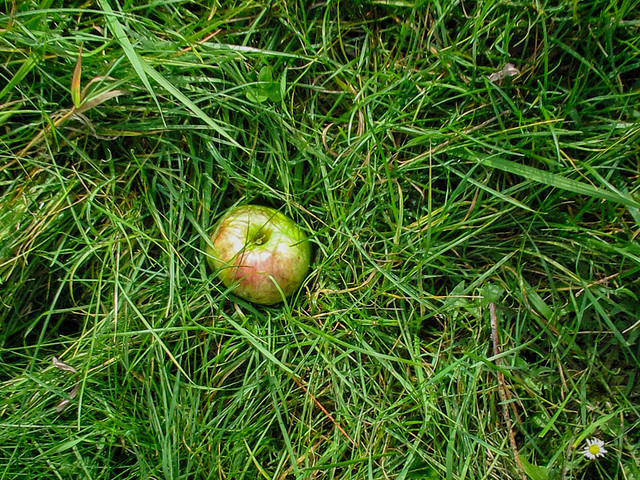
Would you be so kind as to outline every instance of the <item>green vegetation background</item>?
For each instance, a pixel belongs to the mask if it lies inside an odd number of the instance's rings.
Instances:
[[[0,9],[0,478],[175,479],[508,479],[640,479],[640,436],[638,371],[640,320],[640,3],[634,0],[440,1],[154,1],[107,0],[76,2],[3,0]],[[314,267],[300,292],[284,305],[261,309],[239,300],[219,285],[203,258],[209,228],[226,207],[251,201],[276,207],[304,226],[314,245]],[[603,440],[609,453],[593,462],[579,451],[592,436]],[[496,305],[497,342],[492,339],[491,302]],[[495,79],[508,62],[518,74]]]

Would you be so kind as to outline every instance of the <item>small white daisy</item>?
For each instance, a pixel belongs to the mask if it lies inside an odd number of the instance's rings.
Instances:
[[[597,457],[602,457],[608,452],[604,447],[604,442],[599,439],[595,438],[593,439],[587,439],[587,444],[584,448],[583,452],[584,456],[594,461]]]

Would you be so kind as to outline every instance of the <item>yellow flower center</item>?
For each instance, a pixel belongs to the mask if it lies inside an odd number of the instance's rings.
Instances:
[[[594,455],[595,455],[600,452],[600,448],[597,444],[593,444],[589,446],[589,452]]]

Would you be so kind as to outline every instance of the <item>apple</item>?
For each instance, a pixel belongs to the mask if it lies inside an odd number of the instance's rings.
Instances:
[[[211,244],[207,246],[207,261],[224,285],[231,288],[234,294],[257,304],[271,305],[280,302],[298,289],[306,277],[310,266],[311,254],[310,244],[304,233],[293,220],[273,208],[255,205],[245,205],[228,210],[217,223],[211,235]]]

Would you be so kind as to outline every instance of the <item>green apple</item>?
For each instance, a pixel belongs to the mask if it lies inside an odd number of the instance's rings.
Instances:
[[[233,294],[258,304],[270,305],[280,302],[298,289],[308,274],[311,258],[311,250],[309,241],[303,232],[293,220],[276,210],[268,207],[253,205],[246,205],[230,209],[225,213],[215,226],[211,238],[211,243],[207,248],[207,261],[224,285],[233,289]]]

